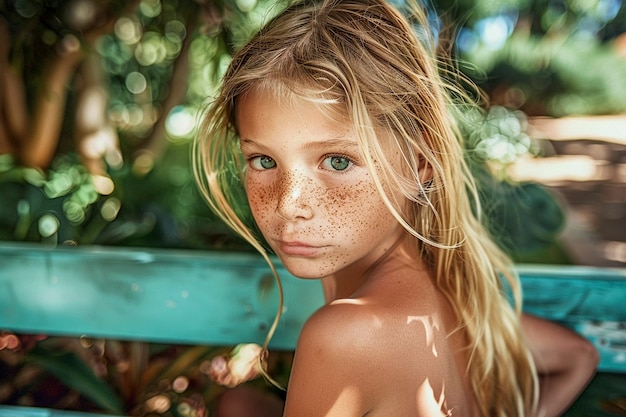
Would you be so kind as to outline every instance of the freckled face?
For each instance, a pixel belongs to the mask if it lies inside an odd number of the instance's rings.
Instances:
[[[319,105],[298,99],[289,102],[277,99],[270,93],[255,90],[239,99],[236,117],[241,140],[241,149],[247,161],[246,176],[246,188],[249,202],[254,218],[267,241],[291,273],[302,278],[320,278],[336,274],[353,267],[363,271],[379,258],[400,236],[400,227],[383,202],[364,163],[350,122],[332,120],[323,113]]]

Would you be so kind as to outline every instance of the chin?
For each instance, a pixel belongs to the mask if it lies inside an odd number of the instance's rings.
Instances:
[[[301,279],[320,279],[332,274],[333,271],[331,271],[327,268],[321,268],[315,265],[315,262],[308,260],[301,260],[288,257],[280,257],[283,265],[288,272],[294,276]]]

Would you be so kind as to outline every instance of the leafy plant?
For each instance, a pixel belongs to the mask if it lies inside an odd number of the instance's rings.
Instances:
[[[218,354],[223,354],[229,349],[217,347],[151,344],[140,342],[127,342],[98,339],[53,337],[45,338],[4,333],[0,339],[11,337],[21,341],[17,344],[0,350],[0,374],[9,373],[13,382],[9,385],[1,385],[0,403],[29,404],[35,402],[40,406],[105,413],[140,416],[148,415],[198,417],[210,415],[213,401],[224,389],[210,381],[210,360]],[[270,371],[284,382],[287,378],[292,353],[278,352],[272,355]],[[264,384],[260,380],[251,384]]]

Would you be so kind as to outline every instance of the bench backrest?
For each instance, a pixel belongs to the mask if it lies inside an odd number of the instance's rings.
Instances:
[[[0,329],[21,333],[99,337],[115,339],[192,344],[229,345],[245,342],[262,343],[275,316],[278,302],[277,287],[266,263],[255,254],[99,247],[64,247],[52,249],[39,245],[0,243]],[[584,335],[595,343],[601,354],[600,370],[626,373],[626,270],[568,266],[541,266],[519,265],[525,299],[524,310],[563,323]],[[285,301],[282,318],[271,346],[280,349],[293,349],[304,320],[324,301],[318,281],[296,279],[276,263],[284,285]]]

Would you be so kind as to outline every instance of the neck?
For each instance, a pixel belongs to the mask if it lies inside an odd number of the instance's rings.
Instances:
[[[408,239],[402,234],[394,244],[372,263],[365,266],[361,265],[348,267],[337,273],[321,279],[326,304],[338,299],[345,298],[349,298],[372,277],[378,275],[383,266],[391,260],[408,254],[407,247]],[[418,264],[420,262],[413,257],[410,257],[412,263]]]

